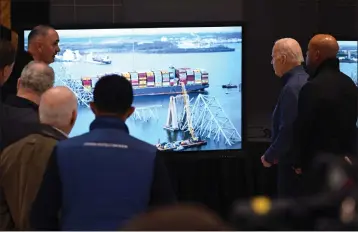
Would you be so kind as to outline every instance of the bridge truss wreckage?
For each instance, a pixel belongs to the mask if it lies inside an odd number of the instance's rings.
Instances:
[[[241,140],[241,136],[231,121],[227,116],[219,102],[215,97],[200,94],[195,98],[191,98],[190,100],[187,94],[181,94],[183,95],[171,96],[168,111],[168,115],[166,124],[164,128],[168,130],[177,131],[175,130],[189,131],[191,127],[194,129],[196,135],[210,139],[212,139],[218,143],[222,138],[225,143],[230,146],[242,141]],[[188,126],[188,119],[185,107],[190,107],[191,126]],[[188,100],[189,104],[185,106],[185,98]]]
[[[77,78],[72,78],[72,75],[68,74],[66,69],[64,66],[60,66],[60,74],[56,75],[56,79],[55,86],[65,86],[69,88],[73,91],[76,96],[78,100],[78,104],[82,106],[89,107],[89,103],[93,100],[93,95],[91,89],[88,89],[83,86],[81,79]],[[135,111],[131,119],[135,120],[144,121],[148,121],[152,119],[159,119],[158,114],[158,108],[163,107],[160,105],[153,105],[149,106],[141,107],[136,107]]]

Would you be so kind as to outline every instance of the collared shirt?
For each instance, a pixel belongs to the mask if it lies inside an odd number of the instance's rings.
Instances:
[[[59,129],[55,127],[52,127],[59,132],[67,138],[68,138],[68,134]]]

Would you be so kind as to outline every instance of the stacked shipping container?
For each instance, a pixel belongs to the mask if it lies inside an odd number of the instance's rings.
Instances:
[[[208,84],[209,80],[208,79],[208,72],[204,70],[201,71],[202,75],[201,80],[202,78],[201,83],[202,84]]]
[[[140,88],[144,88],[147,87],[147,77],[146,72],[140,72],[138,73],[139,81],[139,86]]]
[[[130,77],[132,86],[135,88],[136,86],[137,88],[139,83],[138,78],[138,73],[134,72],[132,72],[131,74],[130,72]]]
[[[156,71],[154,72],[155,80],[155,86],[157,87],[161,87],[162,85],[163,80],[161,71]]]
[[[155,85],[155,77],[153,72],[148,72],[146,73],[147,79],[147,86],[150,87],[154,87]]]
[[[167,70],[156,71],[140,72],[126,72],[118,74],[121,75],[131,82],[133,88],[162,87],[176,86],[184,83],[185,85],[204,84],[208,84],[208,72],[204,70],[187,68],[180,68],[178,69],[170,68]],[[91,90],[100,77],[98,76],[97,78],[93,78],[85,77],[81,78],[82,84],[85,88]]]
[[[92,79],[89,77],[83,77],[82,80],[82,85],[85,89],[90,90],[92,90]]]
[[[162,73],[163,82],[162,80],[163,87],[167,87],[170,86],[170,82],[169,73],[168,71],[164,71],[160,72]]]
[[[195,84],[201,84],[201,80],[202,76],[201,71],[197,69],[195,69],[194,72],[194,78]]]

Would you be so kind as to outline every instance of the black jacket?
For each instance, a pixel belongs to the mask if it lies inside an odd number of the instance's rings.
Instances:
[[[322,63],[310,77],[308,82],[302,89],[299,95],[297,119],[295,123],[294,143],[295,155],[295,159],[294,166],[304,168],[311,164],[312,160],[317,153],[322,152],[326,152],[343,155],[349,155],[356,154],[356,144],[357,98],[357,88],[351,78],[340,71],[338,59],[330,59]]]
[[[7,81],[2,88],[2,93],[1,91],[2,99],[4,102],[7,98],[7,97],[12,95],[16,95],[17,89],[17,81],[20,76],[23,69],[29,62],[33,61],[33,57],[27,52],[23,50],[19,50],[17,54],[12,73],[11,73],[10,77]]]
[[[30,134],[34,133],[38,130],[39,120],[38,115],[34,113],[33,108],[19,108],[13,107],[3,104],[2,107],[2,114],[1,125],[2,137],[0,141],[0,150],[5,148],[15,142],[25,137]]]
[[[19,97],[12,95],[7,98],[3,107],[3,120],[2,130],[3,134],[0,149],[4,148],[13,143],[28,135],[32,132],[35,132],[32,124],[36,125],[39,124],[38,105],[24,98]]]

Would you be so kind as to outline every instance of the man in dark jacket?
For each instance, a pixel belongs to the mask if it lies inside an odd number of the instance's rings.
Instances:
[[[0,214],[0,230],[31,230],[29,223],[29,214],[32,202],[35,198],[42,180],[43,175],[47,165],[48,160],[56,143],[67,138],[75,122],[77,113],[77,98],[71,90],[65,87],[55,87],[44,93],[41,99],[41,104],[39,112],[42,124],[21,124],[26,127],[29,134],[25,137],[9,146],[1,153],[0,160],[0,188],[3,192],[3,196],[0,200],[0,209],[4,209],[9,208],[9,210]],[[30,132],[31,128],[34,131]]]
[[[274,46],[272,52],[272,62],[275,73],[281,79],[283,86],[280,96],[272,116],[273,131],[272,144],[262,157],[261,159],[264,166],[269,167],[278,162],[278,193],[280,197],[294,197],[297,193],[298,181],[295,173],[291,166],[290,160],[291,156],[290,151],[292,144],[293,128],[293,124],[296,118],[299,92],[308,79],[308,75],[301,64],[303,60],[302,50],[299,44],[296,40],[289,38],[285,38],[277,41]]]
[[[296,156],[294,166],[298,174],[302,173],[304,177],[307,181],[311,178],[309,174],[314,158],[321,153],[332,153],[343,157],[356,154],[356,144],[357,98],[357,89],[351,78],[340,71],[339,66],[339,61],[336,57],[339,49],[339,46],[335,38],[330,35],[325,35],[321,34],[313,37],[309,43],[306,60],[307,67],[310,75],[309,82],[302,89],[299,96],[298,113],[297,120],[295,124],[295,134],[294,139]],[[313,186],[308,187],[305,180],[308,191],[313,191]],[[312,183],[316,185],[319,183]]]
[[[3,129],[3,137],[1,147],[3,149],[12,143],[20,139],[24,136],[28,135],[29,128],[21,126],[22,123],[39,123],[38,106],[42,94],[54,85],[54,73],[53,69],[43,62],[33,61],[26,65],[18,81],[18,92],[16,96],[9,96],[5,102],[6,106],[4,106],[5,114]]]
[[[125,123],[126,119],[134,112],[133,101],[133,90],[131,84],[126,78],[116,75],[110,75],[101,78],[96,84],[94,91],[94,101],[90,106],[96,117],[90,126],[90,132],[59,143],[54,150],[37,197],[33,205],[31,216],[32,227],[36,230],[117,230],[134,216],[147,210],[150,205],[170,204],[176,201],[166,168],[158,156],[156,147],[146,143],[131,136]],[[58,216],[61,209],[61,216],[60,221]]]
[[[34,28],[28,35],[28,40],[27,51],[19,49],[13,71],[9,80],[4,86],[3,93],[2,93],[4,101],[10,96],[15,95],[17,91],[16,87],[18,78],[19,78],[24,67],[31,61],[43,62],[47,64],[50,64],[54,62],[55,56],[60,50],[59,45],[59,36],[55,29],[49,26],[39,25]]]

